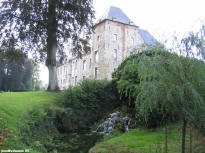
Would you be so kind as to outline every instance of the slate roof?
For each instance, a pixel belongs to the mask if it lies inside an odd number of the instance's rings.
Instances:
[[[100,17],[99,23],[104,20],[106,19],[113,20],[117,21],[121,23],[128,24],[135,26],[136,26],[128,17],[120,8],[112,6],[110,6],[110,7],[101,18]],[[143,39],[145,43],[145,44],[150,45],[156,45],[157,41],[148,31],[142,29],[138,29],[139,33]]]
[[[157,41],[148,31],[142,29],[138,29],[139,33],[143,39],[145,43],[145,44],[150,45],[156,45]]]
[[[133,22],[127,17],[127,16],[121,9],[117,7],[111,6],[105,13],[101,18],[101,20],[108,19],[117,21],[122,23],[129,24]]]

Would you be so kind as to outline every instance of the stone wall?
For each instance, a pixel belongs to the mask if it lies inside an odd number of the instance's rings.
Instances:
[[[98,24],[93,27],[92,42],[92,48],[90,52],[82,56],[82,59],[76,58],[69,59],[64,65],[58,67],[57,73],[58,79],[58,84],[61,90],[66,89],[70,85],[75,85],[81,80],[86,78],[99,79],[111,79],[112,73],[125,58],[130,55],[130,51],[134,48],[141,46],[144,42],[138,31],[138,27],[133,25],[124,24],[116,21],[110,20],[105,20]]]

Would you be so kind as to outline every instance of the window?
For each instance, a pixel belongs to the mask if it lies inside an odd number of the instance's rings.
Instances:
[[[77,69],[77,61],[76,59],[75,66],[76,71]]]
[[[100,36],[98,34],[97,39],[97,41],[100,41]]]
[[[86,60],[84,60],[83,63],[83,69],[85,72],[86,68]]]
[[[86,76],[83,76],[83,80],[87,79],[86,78]]]
[[[77,85],[77,76],[75,76],[75,85]]]
[[[114,34],[113,37],[114,41],[117,41],[117,34]]]
[[[98,63],[99,59],[99,55],[98,51],[95,51],[95,63]]]
[[[114,49],[114,61],[117,61],[117,49]]]
[[[72,84],[75,85],[75,81],[73,76],[72,79]]]
[[[89,68],[91,68],[91,57],[90,59]]]
[[[134,38],[132,36],[131,40],[133,46],[134,44]]]
[[[97,67],[95,69],[95,79],[98,79],[98,75],[99,71]]]

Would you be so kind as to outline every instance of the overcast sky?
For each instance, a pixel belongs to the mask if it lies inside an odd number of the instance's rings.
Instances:
[[[94,0],[94,6],[96,13],[96,17],[98,20],[110,5],[115,6],[120,8],[133,22],[141,28],[146,30],[150,32],[157,40],[162,41],[166,39],[170,39],[172,35],[176,35],[181,37],[191,31],[195,31],[199,30],[201,24],[201,20],[204,20],[205,16],[205,0]],[[44,69],[40,77],[43,82],[48,82],[48,74],[45,69]]]
[[[156,37],[161,40],[160,35],[164,35],[169,36],[174,34],[174,33],[183,35],[185,33],[192,30],[197,30],[199,24],[201,19],[205,18],[205,0],[94,0],[94,5],[96,12],[96,17],[99,18],[107,8],[111,5],[121,8],[124,13],[137,25],[141,28],[147,30]]]

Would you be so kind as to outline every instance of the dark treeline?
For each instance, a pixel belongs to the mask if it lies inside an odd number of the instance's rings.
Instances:
[[[1,57],[0,62],[0,91],[25,91],[36,90],[40,90],[40,83],[38,80],[38,68],[36,64],[32,60],[27,58],[24,53],[23,53],[19,50],[10,50],[6,52],[1,51],[0,54]]]

